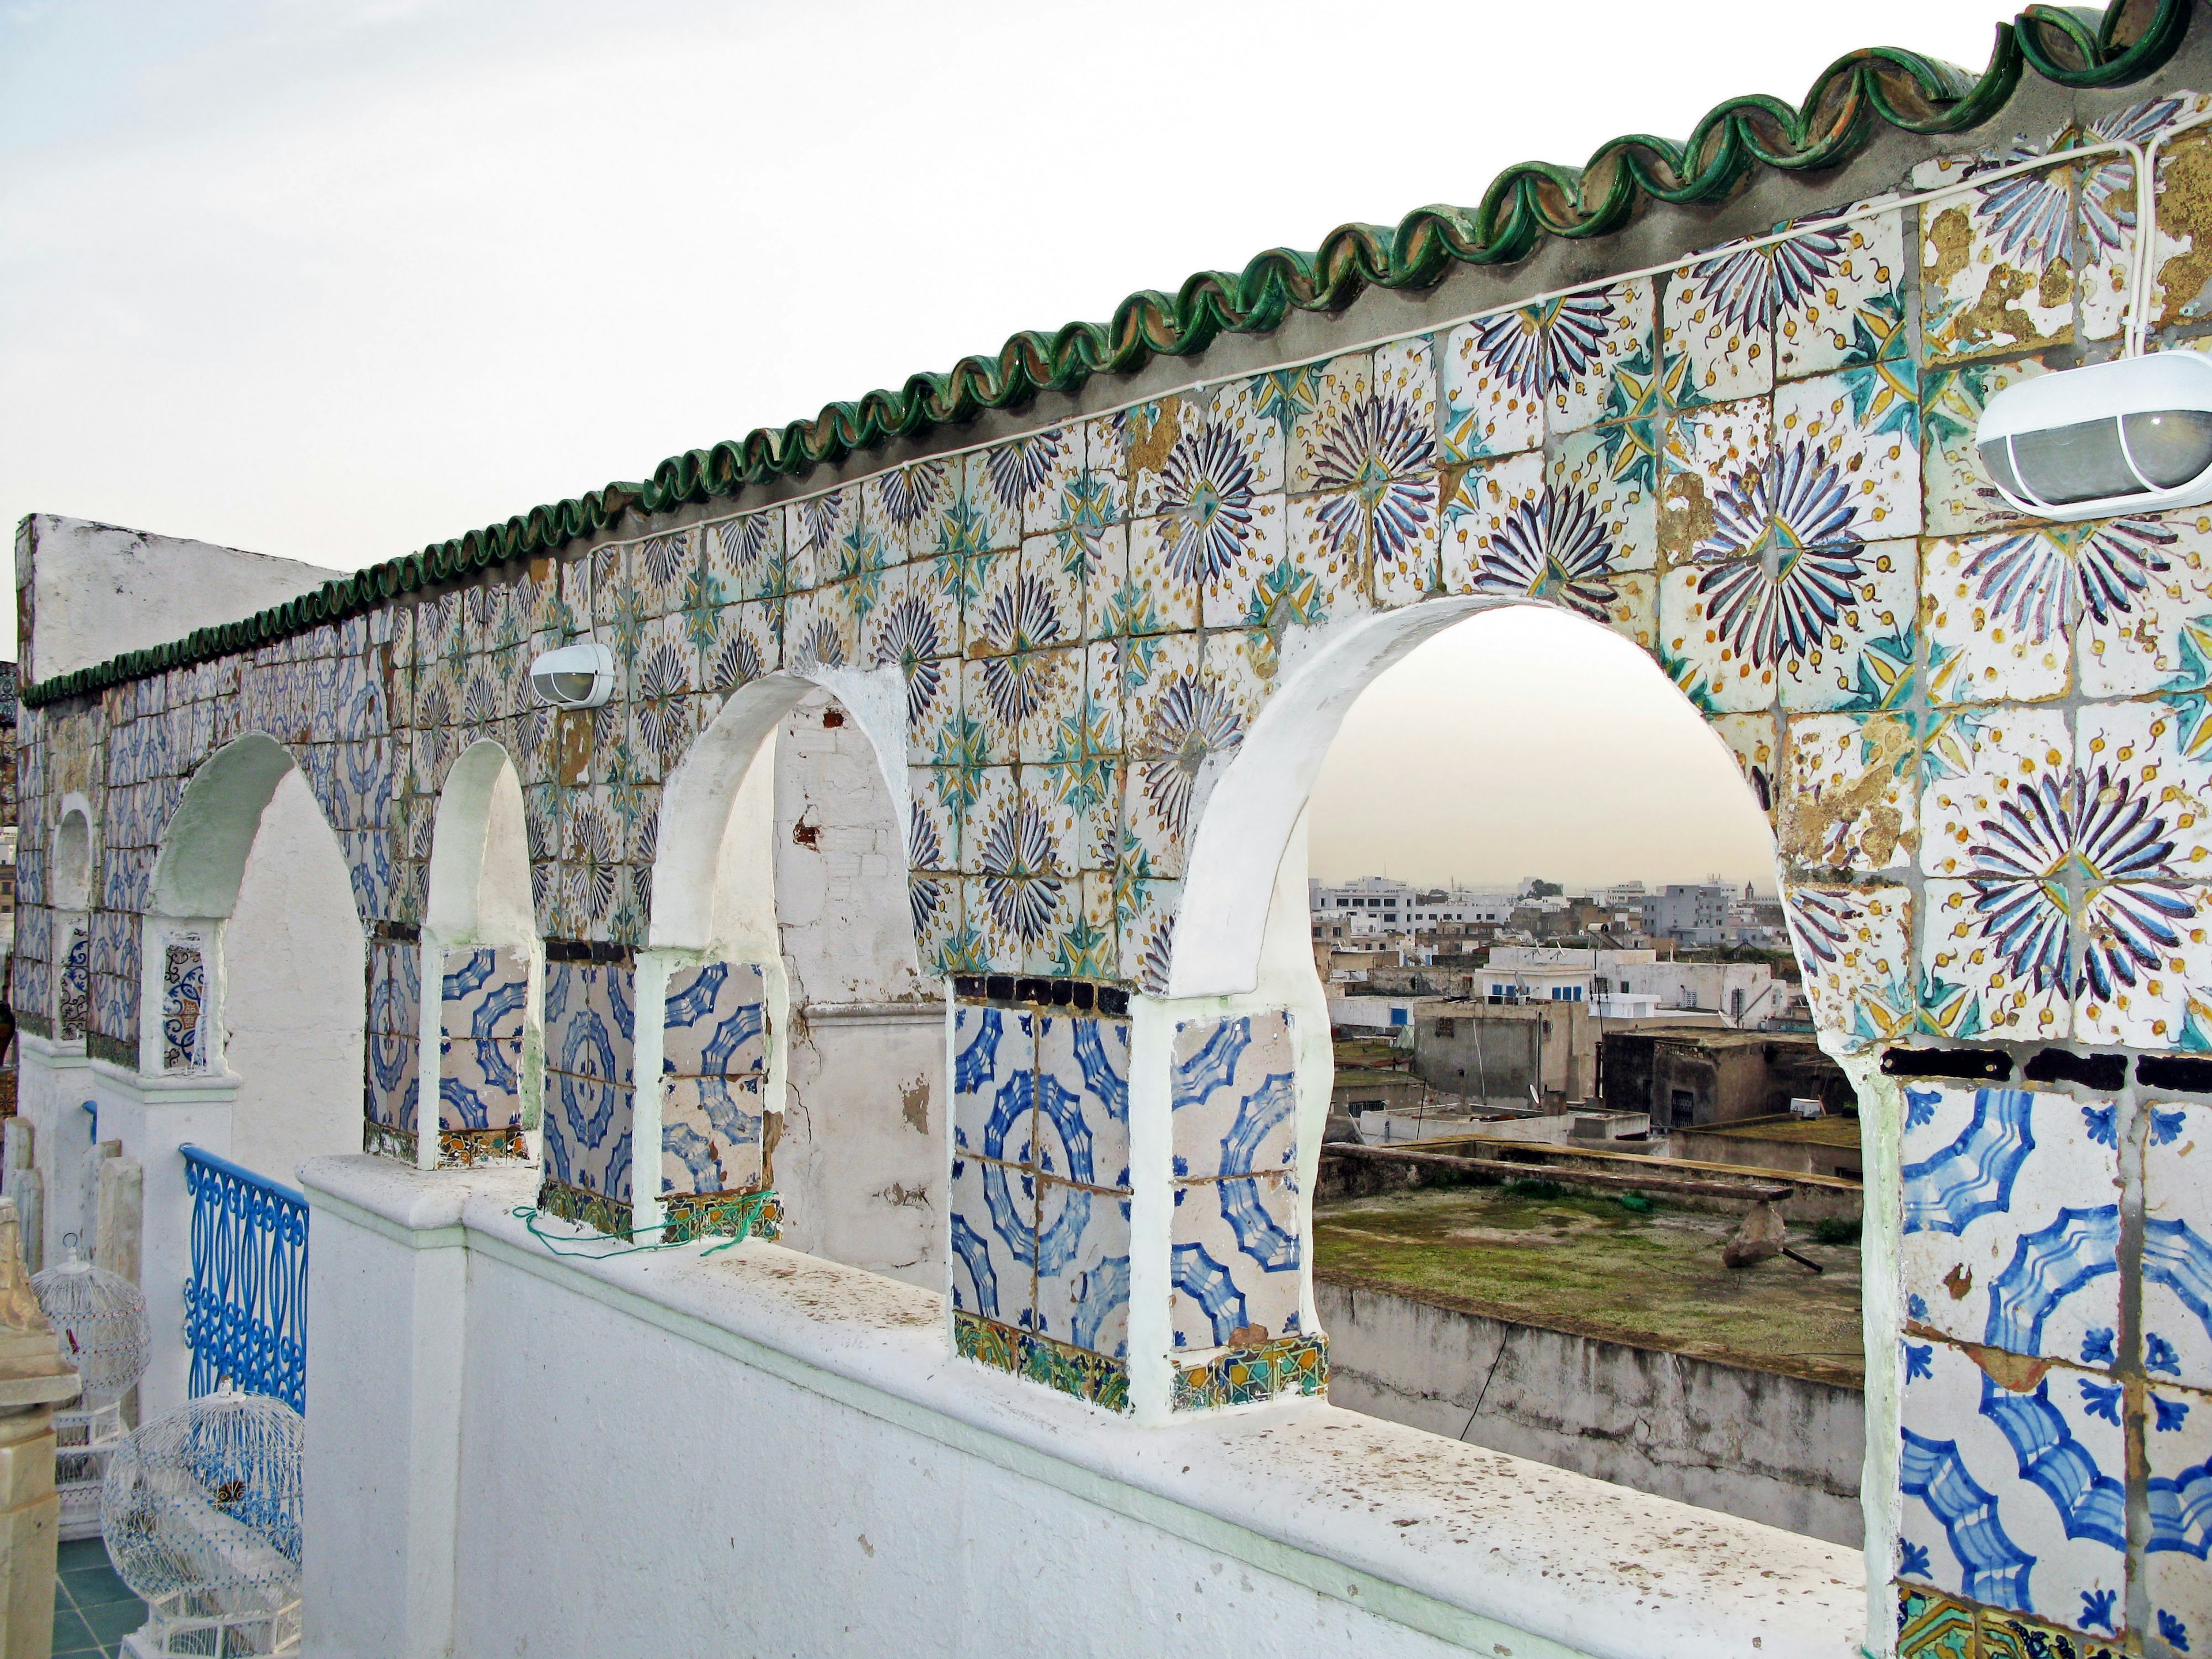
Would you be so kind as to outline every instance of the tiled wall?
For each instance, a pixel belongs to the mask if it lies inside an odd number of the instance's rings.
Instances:
[[[620,957],[643,944],[662,784],[734,689],[772,671],[895,665],[904,681],[913,911],[925,970],[1164,988],[1198,798],[1281,681],[1297,633],[1445,595],[1563,605],[1647,648],[1732,752],[1777,831],[1792,933],[1821,1029],[1856,1054],[1966,1044],[2112,1051],[2120,1083],[2025,1087],[2026,1053],[2005,1050],[2001,1105],[1941,1084],[1909,1155],[2023,1111],[2036,1145],[1994,1212],[1906,1236],[1921,1314],[1902,1332],[1911,1432],[1953,1447],[1988,1503],[1943,1488],[1897,1563],[1916,1619],[2004,1652],[2002,1620],[2035,1617],[2104,1641],[2147,1594],[2128,1639],[2170,1656],[2212,1642],[2172,1570],[2202,1571],[2183,1460],[2212,1400],[2185,1356],[2212,1334],[2154,1195],[2163,1114],[2201,1110],[2212,1088],[2142,1081],[2142,1055],[2212,1052],[2212,511],[2057,526],[2014,514],[1983,475],[1971,438],[1985,400],[2004,384],[2119,350],[2142,191],[2112,154],[1989,177],[2056,145],[2157,139],[2207,100],[2138,91],[2066,131],[1920,169],[1899,189],[1960,188],[1928,204],[1806,204],[1788,242],[1711,249],[1671,269],[884,471],[823,494],[635,533],[376,615],[22,716],[24,844],[43,848],[65,793],[85,791],[100,814],[87,1043],[137,1054],[139,931],[155,851],[187,775],[222,742],[263,729],[293,750],[346,850],[364,919],[400,929],[418,922],[434,805],[454,756],[490,736],[518,760],[540,932]],[[1127,1256],[1125,1182],[1109,1154],[1103,1084],[1061,1066],[1055,1024],[1122,1029],[1033,999],[961,1011],[953,1241],[963,1346],[1109,1398],[1126,1363],[1112,1266]],[[1313,1380],[1321,1357],[1280,1286],[1297,1275],[1287,1146],[1196,1126],[1255,1109],[1291,1034],[1255,1014],[1231,1065],[1221,1030],[1184,1030],[1175,1042],[1182,1398],[1207,1404]],[[629,968],[568,962],[546,979],[548,1195],[629,1224]],[[2196,247],[2212,233],[2212,136],[2175,137],[2162,159],[2147,321],[2154,349],[2212,349]],[[586,632],[614,648],[620,694],[602,709],[555,716],[526,695],[528,656]],[[2104,1479],[2183,1528],[2130,1547],[2099,1542]],[[2022,1576],[1968,1563],[1997,1523],[2039,1564]],[[32,976],[56,960],[27,876],[21,951]],[[1091,1137],[1088,1179],[1044,1100],[1050,1078]],[[1047,1237],[1085,1288],[1048,1285]],[[718,1180],[750,1167],[726,1139]]]
[[[635,1018],[633,970],[626,964],[554,961],[546,965],[544,1009],[545,1078],[541,1207],[613,1234],[631,1231]]]

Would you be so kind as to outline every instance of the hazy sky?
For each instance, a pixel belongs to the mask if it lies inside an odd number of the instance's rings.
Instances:
[[[0,0],[0,516],[56,511],[352,568],[649,468],[659,459],[996,346],[1012,330],[1106,314],[1121,296],[1358,219],[1388,222],[1427,201],[1474,202],[1500,167],[1528,158],[1576,162],[1619,131],[1682,134],[1719,98],[1754,90],[1798,98],[1823,66],[1851,47],[1893,43],[1978,68],[2001,10],[1989,0],[1868,0],[1833,11],[1744,0],[1512,7],[1449,0],[897,4],[681,0]],[[1764,874],[1769,856],[1711,739],[1663,696],[1609,700],[1656,673],[1601,635],[1516,614],[1464,625],[1424,648],[1364,698],[1316,804],[1316,869],[1492,879],[1538,869],[1565,878]]]

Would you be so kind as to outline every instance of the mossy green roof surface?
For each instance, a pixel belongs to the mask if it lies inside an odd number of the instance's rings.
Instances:
[[[1757,167],[1808,174],[1848,161],[1884,127],[1930,136],[1966,131],[2001,112],[2028,70],[2068,89],[2124,87],[2154,72],[2170,58],[2187,30],[2190,0],[2113,0],[2101,15],[2036,4],[1998,28],[1990,63],[1979,76],[1903,49],[1871,47],[1843,56],[1817,78],[1802,105],[1756,94],[1716,106],[1681,143],[1633,133],[1603,144],[1582,169],[1532,161],[1504,170],[1474,207],[1425,206],[1391,226],[1340,225],[1312,252],[1269,248],[1237,271],[1199,271],[1171,293],[1146,289],[1127,296],[1107,321],[1015,333],[999,349],[822,410],[818,415],[668,459],[644,482],[617,482],[362,571],[254,616],[40,682],[22,692],[31,707],[255,647],[386,605],[398,596],[492,565],[545,554],[606,528],[631,509],[649,514],[719,498],[902,438],[1027,403],[1041,392],[1074,392],[1098,373],[1130,373],[1156,358],[1195,356],[1223,333],[1267,333],[1294,312],[1341,312],[1365,289],[1418,289],[1432,286],[1458,264],[1505,264],[1526,257],[1545,237],[1589,240],[1620,228],[1646,201],[1698,206],[1726,200]]]
[[[1737,1224],[1735,1218],[1667,1207],[1635,1214],[1612,1200],[1591,1197],[1526,1198],[1494,1188],[1428,1188],[1316,1206],[1316,1273],[1322,1280],[1376,1289],[1492,1317],[1859,1389],[1864,1382],[1858,1247],[1817,1244],[1805,1229],[1791,1228],[1790,1246],[1823,1266],[1820,1275],[1779,1256],[1745,1270],[1723,1267],[1720,1247]]]

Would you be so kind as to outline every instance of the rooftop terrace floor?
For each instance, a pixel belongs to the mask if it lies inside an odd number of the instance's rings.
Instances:
[[[1424,1188],[1316,1206],[1316,1276],[1501,1319],[1855,1388],[1864,1386],[1858,1248],[1818,1244],[1807,1229],[1790,1228],[1790,1245],[1825,1268],[1820,1275],[1780,1256],[1740,1271],[1723,1266],[1720,1248],[1736,1225],[1735,1218],[1670,1208],[1661,1200],[1649,1214],[1632,1212],[1613,1199],[1566,1195],[1547,1199],[1498,1188]]]

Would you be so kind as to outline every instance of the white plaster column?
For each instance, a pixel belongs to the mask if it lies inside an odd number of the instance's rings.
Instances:
[[[143,1290],[146,1297],[152,1341],[149,1366],[140,1386],[142,1420],[149,1420],[184,1403],[188,1395],[190,1355],[184,1339],[185,1287],[191,1268],[191,1202],[180,1147],[189,1143],[219,1156],[229,1157],[236,1079],[222,1076],[143,1077],[97,1059],[89,1067],[90,1095],[98,1103],[97,1136],[122,1141],[123,1155],[137,1159],[143,1169]]]
[[[310,1160],[299,1172],[311,1209],[307,1318],[318,1360],[309,1366],[305,1465],[304,1650],[329,1659],[452,1659],[468,1268],[461,1210],[473,1187],[466,1172],[447,1170],[428,1177],[386,1161],[357,1155]],[[336,1196],[318,1174],[343,1168],[348,1199]]]
[[[76,1218],[69,1207],[80,1186],[82,1162],[91,1154],[90,1115],[82,1111],[82,1102],[94,1097],[90,1066],[82,1042],[58,1042],[18,1027],[18,1114],[33,1130],[33,1166],[40,1172],[45,1191],[38,1259],[47,1266],[61,1261],[61,1240],[66,1233],[79,1230],[86,1218]]]

